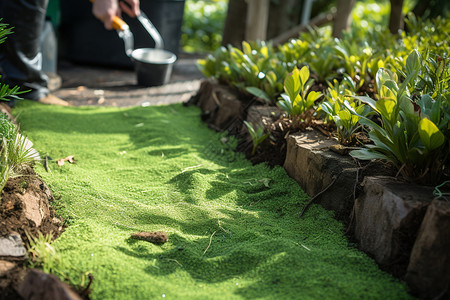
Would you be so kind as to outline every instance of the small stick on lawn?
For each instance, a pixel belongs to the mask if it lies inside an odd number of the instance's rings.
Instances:
[[[214,231],[210,237],[209,243],[206,249],[204,250],[203,255],[207,252],[211,244],[213,236],[214,236],[217,231]]]
[[[305,206],[302,210],[300,214],[299,213],[299,217],[302,217],[303,215],[310,206],[316,199],[330,188],[336,181],[339,176],[335,176],[335,177],[329,185],[324,189],[317,194],[312,198],[311,199]]]

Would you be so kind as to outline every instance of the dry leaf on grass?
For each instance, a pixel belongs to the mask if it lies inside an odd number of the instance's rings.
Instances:
[[[57,164],[60,166],[62,166],[66,163],[64,162],[67,161],[70,163],[74,163],[75,161],[74,156],[66,156],[68,157],[57,160]]]

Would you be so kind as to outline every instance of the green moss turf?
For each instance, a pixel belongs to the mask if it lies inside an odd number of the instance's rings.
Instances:
[[[333,219],[333,214],[314,204],[302,219],[297,215],[309,198],[280,166],[272,169],[263,164],[253,166],[241,155],[233,152],[233,141],[224,144],[219,140],[224,136],[209,129],[200,120],[200,111],[193,107],[186,108],[181,105],[124,108],[58,107],[22,102],[15,110],[24,134],[31,139],[42,156],[47,155],[56,160],[73,154],[77,162],[59,167],[52,161],[50,174],[39,164],[35,167],[59,199],[53,204],[70,226],[53,244],[69,267],[65,272],[81,284],[81,273],[90,272],[94,275],[92,299],[358,299],[408,299],[407,287],[380,270],[371,258],[351,246],[343,234],[343,225]],[[129,235],[141,231],[165,231],[169,237],[169,242],[161,246],[131,239]]]

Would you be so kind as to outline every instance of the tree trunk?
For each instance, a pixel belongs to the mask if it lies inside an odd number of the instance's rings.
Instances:
[[[226,46],[226,45],[230,44],[237,47],[241,47],[241,43],[245,38],[246,21],[247,11],[247,5],[245,0],[229,0],[227,15],[224,28],[222,40],[222,45]]]
[[[296,0],[279,0],[275,2],[271,1],[270,5],[269,20],[267,36],[269,40],[284,33],[300,23],[300,19],[302,8],[302,1]]]
[[[352,17],[351,15],[352,11],[354,5],[356,0],[337,0],[337,12],[335,20],[333,26],[333,37],[341,38],[342,36],[342,32],[348,30],[350,26]]]
[[[391,0],[390,3],[391,3],[391,7],[389,23],[389,29],[392,34],[397,34],[400,29],[403,29],[403,16],[402,14],[403,0]]]
[[[267,34],[267,29],[269,13],[269,0],[247,0],[248,6],[247,11],[246,26],[245,39],[248,41],[254,41],[258,40],[262,41],[266,40]]]

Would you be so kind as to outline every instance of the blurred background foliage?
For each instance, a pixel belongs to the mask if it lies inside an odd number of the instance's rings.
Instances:
[[[181,47],[184,52],[193,53],[209,53],[215,51],[221,44],[224,25],[227,13],[228,4],[229,0],[186,0],[184,17],[182,31]],[[358,0],[355,5],[352,14],[353,19],[352,26],[352,31],[357,36],[362,36],[373,33],[373,31],[381,32],[387,28],[390,9],[390,0]],[[429,4],[429,10],[426,12],[425,17],[434,17],[440,14],[447,14],[450,8],[450,1],[446,0],[431,0]],[[311,18],[329,10],[336,5],[336,1],[324,0],[316,0],[314,2],[311,14]],[[403,11],[405,15],[417,6],[419,0],[405,0],[403,4]],[[281,0],[271,0],[272,7],[276,7],[283,4]],[[327,35],[330,31],[331,26],[324,26],[323,33]],[[292,13],[287,7],[285,10],[286,16],[290,16]],[[301,14],[301,11],[296,10],[295,13]]]
[[[200,53],[211,52],[220,47],[222,39],[222,34],[228,6],[228,0],[208,0],[204,1],[192,0],[186,0],[185,7],[185,11],[182,29],[181,45],[184,52],[193,53]]]

